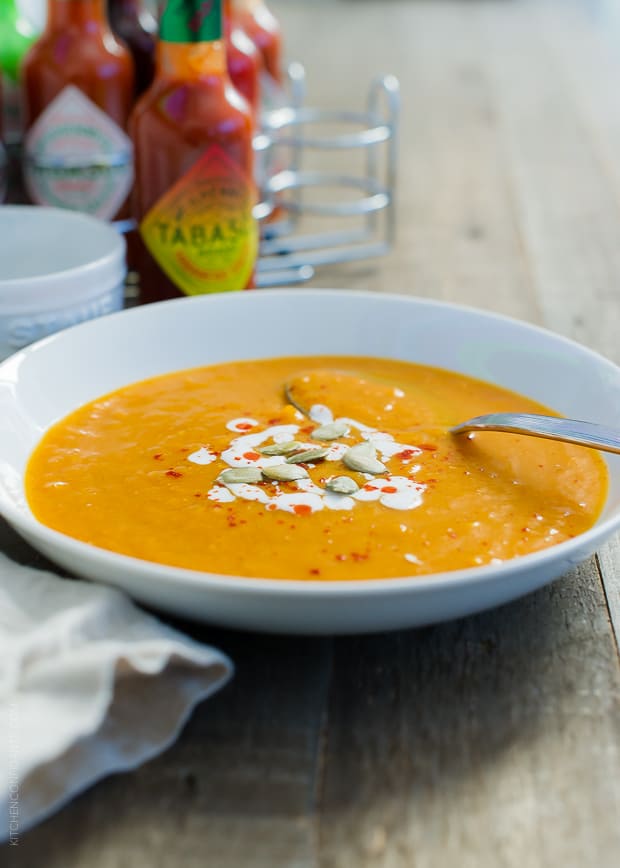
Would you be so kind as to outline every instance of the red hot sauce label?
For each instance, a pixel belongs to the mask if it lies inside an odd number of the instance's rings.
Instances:
[[[257,222],[252,213],[257,195],[253,179],[217,145],[210,147],[194,165],[148,212],[140,224],[140,233],[148,249],[162,269],[181,291],[188,295],[245,289],[251,279],[258,252],[259,235]]]

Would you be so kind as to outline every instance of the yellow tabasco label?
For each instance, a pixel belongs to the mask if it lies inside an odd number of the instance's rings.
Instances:
[[[140,223],[140,233],[148,249],[163,270],[182,292],[192,295],[223,291],[241,290],[247,287],[255,265],[259,241],[258,224],[252,214],[256,194],[253,180],[217,145],[210,147],[186,174],[158,200]]]

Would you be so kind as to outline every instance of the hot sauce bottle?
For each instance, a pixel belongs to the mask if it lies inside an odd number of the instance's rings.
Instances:
[[[137,104],[129,124],[135,152],[135,176],[133,211],[140,230],[136,264],[140,277],[142,303],[177,296],[251,288],[258,247],[258,225],[252,213],[257,197],[253,173],[253,115],[248,103],[231,83],[227,70],[221,0],[169,0],[161,16],[154,83]]]
[[[238,25],[232,13],[231,0],[223,0],[224,29],[227,55],[227,67],[229,75],[233,84],[248,101],[255,113],[259,110],[260,98],[260,77],[262,65],[262,59],[257,47],[249,37]]]
[[[121,217],[133,181],[132,144],[125,131],[133,99],[134,83],[133,61],[128,50],[112,33],[107,17],[105,0],[48,0],[46,30],[27,53],[22,69],[27,133],[24,144],[24,177],[31,200],[36,204],[49,205],[87,212],[102,219]]]
[[[282,39],[280,25],[275,17],[262,0],[236,0],[236,15],[242,28],[259,49],[263,59],[265,70],[278,85],[282,85],[283,80],[282,67]]]
[[[111,27],[114,33],[125,42],[133,57],[135,70],[135,96],[139,96],[151,85],[154,74],[154,58],[157,33],[157,22],[154,16],[146,7],[143,0],[108,0],[108,14]]]

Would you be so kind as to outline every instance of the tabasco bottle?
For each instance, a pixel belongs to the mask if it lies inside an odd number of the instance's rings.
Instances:
[[[226,46],[228,72],[233,84],[248,101],[254,112],[258,112],[260,101],[260,76],[262,65],[262,59],[258,49],[254,43],[238,24],[232,12],[231,0],[223,0],[222,9],[224,17],[224,30]]]
[[[133,61],[127,48],[112,34],[107,17],[106,0],[48,0],[46,29],[27,54],[22,67],[27,132],[24,143],[24,176],[29,195],[34,203],[83,211],[104,219],[122,218],[133,179],[131,142],[125,131],[133,99],[134,83]]]
[[[140,248],[136,264],[140,274],[141,302],[176,296],[245,289],[251,287],[258,248],[258,227],[252,211],[257,197],[253,173],[253,114],[247,102],[232,85],[227,70],[221,0],[169,0],[161,16],[154,83],[136,105],[130,123],[135,155],[134,215],[139,225]]]
[[[111,27],[114,33],[125,42],[133,57],[135,70],[135,93],[136,97],[142,94],[151,84],[154,76],[154,57],[157,34],[157,22],[155,17],[145,5],[143,0],[108,0],[108,14]]]

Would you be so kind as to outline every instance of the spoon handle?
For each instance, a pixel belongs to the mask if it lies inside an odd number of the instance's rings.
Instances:
[[[516,413],[495,413],[474,418],[451,428],[450,432],[454,434],[485,430],[518,433],[545,438],[554,439],[620,454],[620,432],[598,424],[558,417],[534,414]]]

